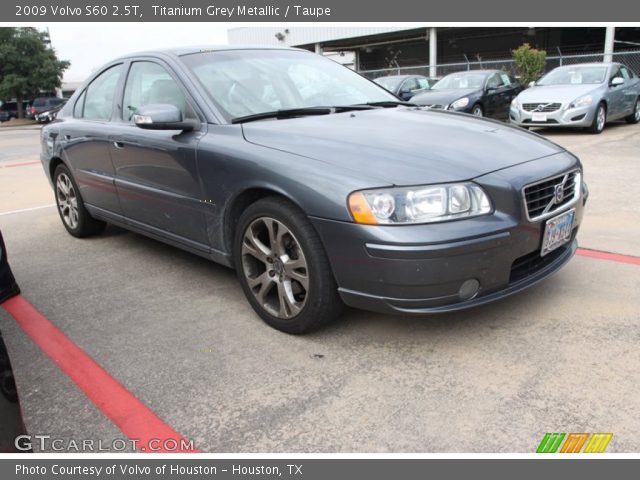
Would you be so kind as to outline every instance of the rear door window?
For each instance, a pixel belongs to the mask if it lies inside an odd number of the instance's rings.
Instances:
[[[85,93],[83,118],[91,120],[110,120],[112,115],[114,100],[119,80],[122,73],[123,65],[119,64],[108,69],[101,74],[90,84]]]

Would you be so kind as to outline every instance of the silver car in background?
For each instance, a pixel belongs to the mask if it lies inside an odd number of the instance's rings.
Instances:
[[[526,128],[535,126],[546,127],[579,127],[586,128],[593,133],[601,133],[607,122],[624,119],[629,123],[638,123],[640,119],[640,80],[635,72],[624,65],[617,63],[590,63],[559,67],[548,73],[517,96],[512,102],[510,109],[510,122]]]

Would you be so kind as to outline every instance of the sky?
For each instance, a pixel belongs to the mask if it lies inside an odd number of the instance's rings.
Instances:
[[[69,60],[71,65],[64,75],[64,81],[82,81],[103,64],[123,54],[145,50],[198,45],[219,45],[227,43],[227,27],[210,23],[123,23],[95,24],[86,23],[82,24],[51,24],[49,28],[52,44],[60,59]]]

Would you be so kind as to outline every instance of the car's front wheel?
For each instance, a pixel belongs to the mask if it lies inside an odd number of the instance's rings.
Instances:
[[[476,104],[473,108],[471,114],[474,116],[478,117],[482,117],[484,116],[484,112],[482,106],[478,104]]]
[[[99,233],[105,229],[105,222],[94,219],[87,210],[81,197],[76,183],[70,171],[63,163],[56,167],[54,174],[54,186],[56,203],[59,214],[65,228],[70,234],[76,237],[83,237]]]
[[[590,133],[599,134],[604,130],[606,123],[607,112],[606,107],[604,103],[600,103],[597,108],[595,113],[594,118],[592,123],[588,129]]]
[[[634,107],[633,113],[626,117],[625,120],[630,124],[637,124],[640,120],[640,100],[636,99]]]
[[[255,311],[269,325],[284,332],[298,334],[312,330],[337,317],[343,306],[338,294],[336,283],[321,241],[306,215],[284,198],[268,197],[257,202],[246,209],[239,219],[234,241],[234,261],[238,277],[247,298]]]

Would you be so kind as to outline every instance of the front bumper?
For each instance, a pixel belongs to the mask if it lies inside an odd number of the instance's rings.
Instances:
[[[369,226],[316,218],[312,220],[323,241],[339,287],[339,292],[346,305],[386,313],[436,313],[459,310],[486,303],[511,295],[539,282],[561,268],[575,253],[577,246],[576,236],[582,217],[587,194],[585,188],[575,203],[558,210],[557,215],[573,207],[576,213],[570,242],[543,257],[539,255],[546,220],[531,222],[527,221],[519,189],[532,182],[577,167],[577,161],[565,153],[537,161],[547,166],[547,174],[535,173],[541,168],[527,168],[525,164],[478,178],[476,182],[488,191],[496,206],[494,214],[459,221],[407,226]],[[479,282],[479,290],[471,299],[464,296],[462,287],[469,279]]]
[[[510,107],[510,123],[523,127],[572,127],[581,128],[590,126],[593,122],[595,114],[596,107],[592,105],[581,107],[564,109],[564,107],[555,111],[545,113],[546,117],[546,121],[533,121],[534,112],[530,112],[526,111],[521,108]]]

